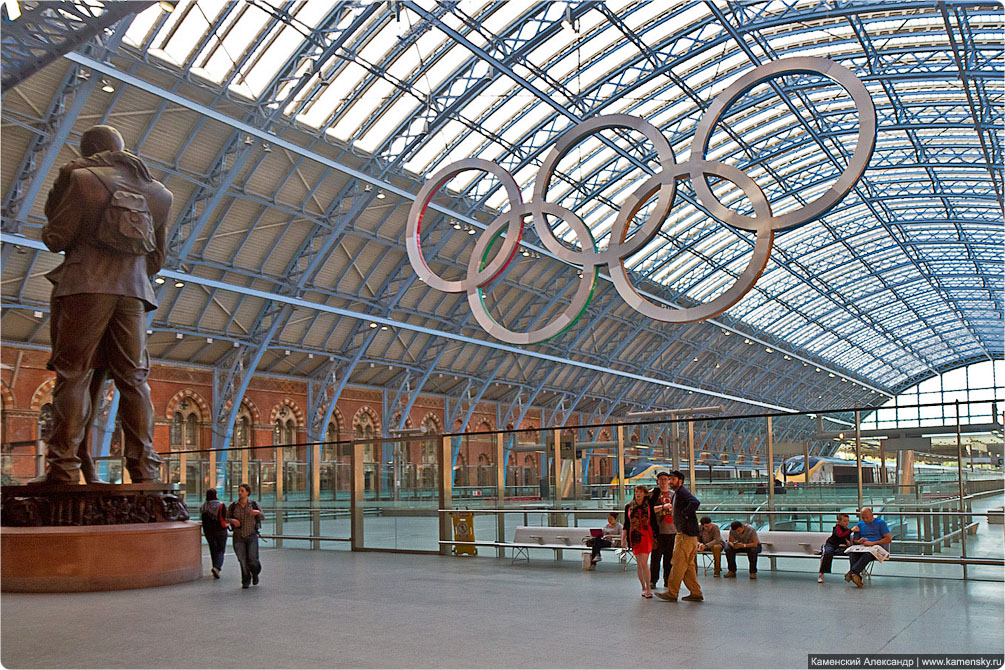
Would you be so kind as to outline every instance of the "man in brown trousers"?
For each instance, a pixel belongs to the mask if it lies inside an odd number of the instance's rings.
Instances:
[[[173,198],[170,192],[151,176],[141,159],[123,150],[124,144],[119,132],[108,126],[93,126],[80,137],[82,157],[63,166],[46,203],[47,222],[41,238],[50,250],[67,254],[63,263],[47,277],[54,283],[50,320],[52,343],[51,368],[57,373],[53,394],[54,426],[47,444],[47,470],[42,483],[77,483],[82,466],[81,451],[93,415],[95,375],[110,374],[120,394],[119,413],[124,434],[126,465],[133,482],[156,481],[160,461],[153,449],[153,412],[147,380],[149,365],[147,351],[145,313],[158,307],[149,276],[159,271],[165,258],[165,226]],[[85,465],[85,474],[90,482],[94,472]]]

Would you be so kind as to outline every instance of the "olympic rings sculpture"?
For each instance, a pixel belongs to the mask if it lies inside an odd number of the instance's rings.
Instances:
[[[876,111],[865,85],[849,70],[830,60],[813,57],[798,57],[766,63],[745,74],[716,97],[697,124],[689,161],[678,164],[668,141],[658,128],[639,118],[624,114],[600,116],[584,121],[561,135],[543,162],[534,183],[533,200],[525,204],[515,179],[496,163],[474,158],[457,161],[428,178],[409,211],[406,230],[406,251],[415,272],[427,285],[445,292],[466,293],[472,313],[481,327],[498,340],[513,344],[537,344],[558,336],[573,324],[588,307],[602,266],[608,266],[615,289],[634,310],[655,320],[672,323],[692,322],[708,319],[735,305],[756,283],[768,262],[776,232],[792,229],[820,218],[836,206],[853,188],[870,162],[876,140]],[[858,140],[848,165],[829,189],[802,207],[776,216],[756,181],[734,167],[705,157],[713,129],[729,106],[754,87],[776,77],[791,74],[819,74],[839,84],[851,97],[859,118]],[[685,308],[659,307],[645,298],[632,286],[624,261],[652,242],[674,207],[677,181],[689,177],[698,199],[717,222],[757,234],[748,265],[730,288],[709,302]],[[660,171],[648,178],[628,197],[615,219],[607,248],[600,252],[588,226],[572,211],[544,200],[559,161],[577,144],[594,133],[615,127],[639,131],[654,145]],[[434,273],[425,261],[420,242],[421,223],[432,197],[447,182],[464,171],[482,171],[497,177],[507,193],[510,209],[491,222],[475,244],[464,280],[446,280]],[[526,218],[531,217],[543,246],[557,258],[582,268],[582,278],[570,303],[554,320],[529,332],[512,331],[495,320],[484,305],[484,289],[502,273],[517,252]],[[742,215],[719,202],[706,181],[710,175],[731,182],[742,190],[752,205],[754,216]],[[564,220],[579,239],[579,251],[563,245],[550,228],[546,214]],[[634,217],[655,195],[656,203],[645,220],[628,240],[626,236]],[[487,257],[498,239],[503,243],[491,259]]]

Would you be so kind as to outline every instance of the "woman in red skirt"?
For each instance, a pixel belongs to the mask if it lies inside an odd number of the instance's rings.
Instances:
[[[652,512],[648,497],[649,490],[643,485],[636,485],[633,500],[625,507],[625,517],[626,521],[622,534],[622,546],[631,548],[636,558],[638,578],[642,586],[642,596],[646,598],[653,598],[650,581],[650,573],[648,561],[653,545],[653,533],[651,524]]]

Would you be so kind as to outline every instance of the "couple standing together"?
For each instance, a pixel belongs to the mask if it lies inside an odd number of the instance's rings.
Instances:
[[[676,470],[672,472],[660,472],[657,476],[658,487],[651,492],[643,485],[636,486],[633,499],[625,508],[626,524],[622,534],[622,545],[631,548],[636,558],[638,578],[642,586],[642,597],[653,598],[652,588],[659,576],[659,560],[663,560],[665,593],[655,594],[658,598],[672,602],[677,601],[681,582],[685,584],[690,592],[683,600],[698,602],[703,600],[702,592],[697,580],[696,563],[699,529],[696,512],[701,502],[683,485],[684,475]],[[649,555],[654,553],[652,571],[649,565]]]

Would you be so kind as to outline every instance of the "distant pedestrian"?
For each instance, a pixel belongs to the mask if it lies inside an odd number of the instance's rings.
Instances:
[[[208,489],[206,493],[206,500],[200,509],[203,532],[210,550],[212,565],[211,571],[215,580],[219,579],[221,570],[223,566],[229,525],[225,506],[218,499],[216,489]]]
[[[625,508],[626,524],[622,533],[622,546],[629,547],[633,552],[637,565],[637,575],[642,587],[642,597],[653,598],[651,587],[648,559],[653,547],[652,510],[647,486],[639,484],[635,487],[633,500]]]
[[[263,514],[257,502],[249,499],[251,491],[250,486],[246,483],[241,483],[238,490],[239,499],[231,504],[228,511],[229,523],[234,529],[233,544],[235,552],[241,566],[242,576],[242,588],[249,588],[250,584],[258,585],[261,568],[259,557],[258,531]]]

